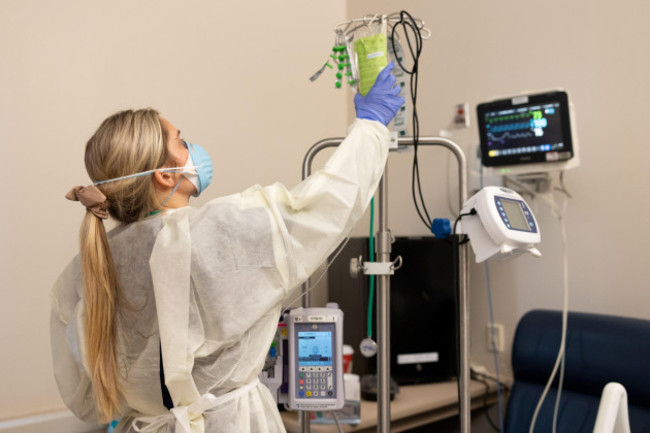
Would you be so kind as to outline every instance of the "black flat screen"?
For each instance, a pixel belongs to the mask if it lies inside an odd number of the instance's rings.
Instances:
[[[482,165],[489,167],[493,167],[533,163],[551,163],[570,160],[574,156],[571,134],[568,97],[565,91],[552,92],[518,97],[479,104],[477,108]]]

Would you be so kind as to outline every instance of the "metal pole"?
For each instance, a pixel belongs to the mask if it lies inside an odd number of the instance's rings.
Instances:
[[[334,138],[323,140],[315,144],[308,152],[304,158],[302,170],[302,179],[305,180],[311,173],[311,166],[313,159],[319,151],[327,147],[338,146],[343,140],[343,138]],[[311,433],[310,414],[308,411],[299,411],[299,422],[301,433]],[[311,305],[311,295],[310,288],[311,282],[309,278],[301,287],[302,293],[302,304],[303,308],[309,308]]]
[[[391,416],[390,383],[390,275],[378,275],[377,284],[377,306],[378,368],[377,378],[378,382],[377,408],[378,432],[383,433],[389,433]],[[377,236],[376,249],[378,262],[390,262],[391,244],[391,235],[388,229],[387,190],[387,167],[379,184],[378,194],[379,216],[378,215],[379,229]]]
[[[459,245],[459,273],[460,283],[459,292],[460,356],[460,364],[459,383],[461,392],[460,397],[460,433],[470,433],[471,427],[471,405],[470,382],[470,339],[469,316],[469,289],[468,254],[467,244]]]
[[[469,257],[467,244],[459,245],[459,321],[460,357],[459,386],[460,390],[459,403],[460,433],[470,433],[471,427],[470,359],[470,334],[469,311],[469,278],[468,263]],[[462,150],[457,144],[450,140],[438,137],[420,137],[419,145],[437,145],[445,147],[455,155],[458,163],[459,203],[460,210],[468,198],[468,180],[466,159]],[[410,145],[414,142],[411,137],[398,138],[398,144]]]
[[[469,320],[469,294],[468,251],[467,244],[459,246],[459,278],[460,370],[459,375],[460,399],[460,433],[469,433],[471,426],[471,418]],[[378,294],[377,305],[379,350],[378,369],[378,407],[378,422],[381,433],[390,431],[390,369],[389,308],[390,304],[389,281],[388,276],[381,276],[378,280]],[[454,142],[445,138],[437,137],[419,137],[419,145],[433,145],[445,147],[454,154],[458,162],[459,200],[459,210],[468,199],[468,182],[466,158],[461,148]],[[387,208],[386,173],[380,185],[380,210],[379,214],[380,230],[377,244],[378,260],[383,261],[380,250],[382,242],[388,242],[388,258],[384,261],[390,261],[390,234],[386,228],[387,234],[384,238],[382,224],[387,224],[387,212],[382,213],[382,206]],[[311,174],[311,164],[316,154],[325,148],[338,146],[344,138],[330,138],[318,142],[309,149],[303,161],[303,180]],[[413,145],[413,137],[403,137],[398,139],[398,145]],[[381,280],[386,277],[386,286],[382,286]],[[384,330],[380,320],[385,321],[387,326]],[[303,292],[308,289],[303,284]],[[309,433],[309,429],[302,432]],[[385,341],[384,336],[388,337]]]

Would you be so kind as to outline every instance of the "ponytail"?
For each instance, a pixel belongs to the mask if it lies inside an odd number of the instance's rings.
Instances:
[[[122,394],[121,377],[116,355],[117,339],[117,315],[118,307],[122,301],[122,290],[110,249],[103,221],[88,210],[84,218],[80,232],[82,267],[84,286],[85,316],[84,330],[86,358],[93,387],[95,404],[101,422],[110,422],[119,411]]]
[[[102,218],[112,217],[123,223],[138,221],[152,211],[161,208],[152,177],[137,177],[96,186],[75,188],[68,198],[81,201],[88,210],[83,221],[80,234],[85,310],[84,328],[86,357],[98,415],[103,422],[111,422],[119,412],[123,396],[123,384],[117,357],[118,321],[120,307],[128,307],[125,301]],[[166,143],[158,112],[152,109],[119,111],[106,119],[86,144],[85,161],[87,171],[93,182],[120,177],[161,167],[168,157]]]

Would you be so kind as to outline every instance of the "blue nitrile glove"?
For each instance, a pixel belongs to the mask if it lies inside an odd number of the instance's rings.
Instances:
[[[390,122],[404,103],[404,99],[398,96],[401,90],[400,86],[395,86],[396,79],[391,73],[395,65],[391,61],[379,74],[375,83],[368,92],[365,97],[357,93],[354,98],[357,118],[373,120],[378,121],[385,125]]]

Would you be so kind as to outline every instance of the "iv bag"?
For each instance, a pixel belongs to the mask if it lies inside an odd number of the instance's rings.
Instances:
[[[355,29],[346,33],[345,40],[348,52],[350,55],[350,61],[354,78],[357,84],[357,91],[364,97],[375,82],[380,71],[388,64],[387,47],[387,23],[386,16],[375,16],[367,22],[364,22]]]

